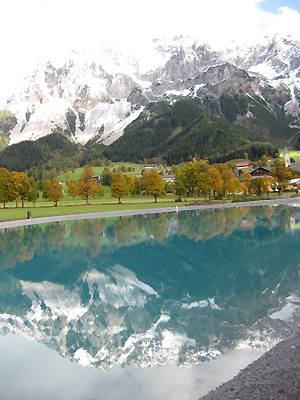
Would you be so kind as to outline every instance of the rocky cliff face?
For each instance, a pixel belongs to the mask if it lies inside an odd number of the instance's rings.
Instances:
[[[195,42],[191,47],[178,42],[167,45],[154,42],[157,54],[157,69],[140,73],[139,60],[125,56],[115,50],[101,48],[96,55],[72,53],[61,67],[50,62],[38,66],[35,72],[24,80],[17,91],[1,106],[16,114],[18,123],[10,133],[10,144],[27,139],[34,139],[50,133],[57,128],[69,130],[66,114],[70,108],[75,114],[75,129],[69,133],[76,140],[84,144],[97,133],[104,124],[104,133],[99,140],[108,145],[122,135],[125,127],[151,102],[163,99],[173,101],[179,96],[192,96],[202,98],[208,95],[218,100],[223,93],[246,93],[252,96],[260,96],[276,114],[276,107],[283,108],[286,116],[291,117],[290,123],[296,130],[299,125],[300,103],[300,43],[289,39],[273,39],[265,43],[250,47],[232,47],[221,52],[214,51],[209,46]]]

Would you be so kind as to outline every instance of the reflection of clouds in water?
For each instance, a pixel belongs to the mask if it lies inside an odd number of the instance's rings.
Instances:
[[[286,299],[286,303],[282,309],[278,311],[271,314],[270,318],[274,320],[277,319],[285,321],[287,321],[291,320],[296,311],[298,310],[300,306],[300,302],[299,298],[295,295],[291,295]]]
[[[179,368],[170,365],[144,369],[128,367],[124,368],[115,367],[109,373],[100,369],[86,368],[74,363],[50,350],[45,346],[35,341],[29,341],[20,336],[14,335],[0,336],[0,351],[1,355],[0,370],[1,396],[7,400],[40,398],[44,400],[65,399],[81,400],[90,398],[97,400],[130,400],[139,398],[145,400],[161,399],[168,400],[193,400],[198,398],[234,376],[243,368],[261,355],[264,351],[247,349],[235,350],[208,363],[202,363],[192,368]]]

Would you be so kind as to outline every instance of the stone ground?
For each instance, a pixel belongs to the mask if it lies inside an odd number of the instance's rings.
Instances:
[[[243,370],[235,377],[201,398],[201,400],[296,400],[300,400],[300,329],[298,329],[290,338],[282,341],[273,348]]]

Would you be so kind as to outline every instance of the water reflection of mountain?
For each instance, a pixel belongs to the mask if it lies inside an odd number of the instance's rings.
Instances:
[[[291,221],[299,211],[296,207],[280,206],[276,207],[237,208],[205,212],[184,212],[177,214],[162,214],[107,220],[85,221],[8,230],[0,234],[0,325],[2,333],[10,331],[18,332],[37,339],[56,349],[59,353],[85,365],[90,364],[108,369],[117,364],[148,366],[167,363],[190,364],[213,357],[218,352],[225,353],[244,340],[275,339],[289,335],[297,323],[297,314],[293,314],[299,304],[299,231],[295,230],[292,237],[290,229]]]

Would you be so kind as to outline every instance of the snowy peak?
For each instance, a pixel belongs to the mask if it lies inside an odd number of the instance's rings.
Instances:
[[[35,139],[50,133],[56,129],[61,129],[83,144],[100,133],[100,129],[104,129],[99,141],[108,145],[122,135],[126,126],[133,121],[150,102],[166,99],[173,101],[179,96],[196,96],[202,100],[205,95],[211,96],[218,100],[223,93],[242,91],[251,95],[261,94],[266,87],[274,88],[281,100],[280,107],[284,106],[286,114],[292,114],[296,119],[293,123],[298,125],[300,82],[300,43],[291,39],[274,38],[255,45],[245,46],[234,44],[222,51],[216,51],[207,44],[189,40],[179,37],[168,43],[161,40],[153,41],[150,48],[147,44],[134,54],[126,49],[121,50],[116,47],[109,48],[102,46],[92,53],[87,51],[72,51],[64,61],[50,61],[39,65],[32,75],[26,78],[11,97],[7,100],[6,108],[17,116],[18,123],[10,133],[10,144],[26,139]],[[67,119],[71,112],[73,119],[72,123]]]

